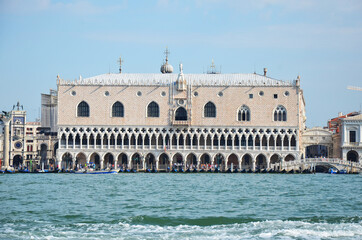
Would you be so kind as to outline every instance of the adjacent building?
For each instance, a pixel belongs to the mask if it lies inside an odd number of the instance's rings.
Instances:
[[[343,118],[341,122],[341,150],[342,158],[354,162],[362,162],[362,114],[351,116],[352,117]]]

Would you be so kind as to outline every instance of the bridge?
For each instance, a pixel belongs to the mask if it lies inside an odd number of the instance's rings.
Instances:
[[[295,169],[315,169],[317,166],[322,167],[329,169],[329,168],[333,167],[339,170],[345,170],[348,172],[362,172],[362,163],[357,162],[353,162],[336,158],[305,158],[307,159],[303,159],[285,162],[283,163],[283,167],[288,170]]]

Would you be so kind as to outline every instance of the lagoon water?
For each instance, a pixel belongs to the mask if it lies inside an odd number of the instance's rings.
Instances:
[[[63,239],[67,238],[78,239],[362,239],[362,175],[294,174],[207,174],[138,173],[132,174],[97,175],[55,174],[12,174],[0,175],[0,204],[1,208],[0,223],[0,239]]]

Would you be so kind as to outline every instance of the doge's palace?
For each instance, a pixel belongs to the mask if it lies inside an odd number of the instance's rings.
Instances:
[[[175,165],[187,168],[200,169],[206,166],[218,166],[221,170],[234,169],[243,169],[252,170],[274,168],[286,162],[301,158],[301,132],[305,127],[305,104],[299,77],[292,81],[282,81],[267,76],[267,69],[264,69],[264,74],[225,74],[213,72],[205,74],[185,74],[181,63],[178,73],[174,74],[166,53],[166,61],[161,67],[161,73],[142,74],[138,73],[109,73],[87,78],[82,78],[72,81],[63,80],[58,76],[57,82],[58,92],[58,130],[59,148],[57,152],[58,167],[66,168],[93,163],[100,169],[108,167],[144,170],[149,169],[165,170]]]

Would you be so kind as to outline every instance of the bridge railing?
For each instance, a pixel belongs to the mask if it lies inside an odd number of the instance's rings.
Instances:
[[[284,166],[289,167],[290,167],[303,164],[322,163],[326,163],[342,165],[346,166],[362,168],[362,164],[357,162],[353,162],[341,159],[335,158],[305,158],[307,159],[302,159],[286,162],[284,162]]]

